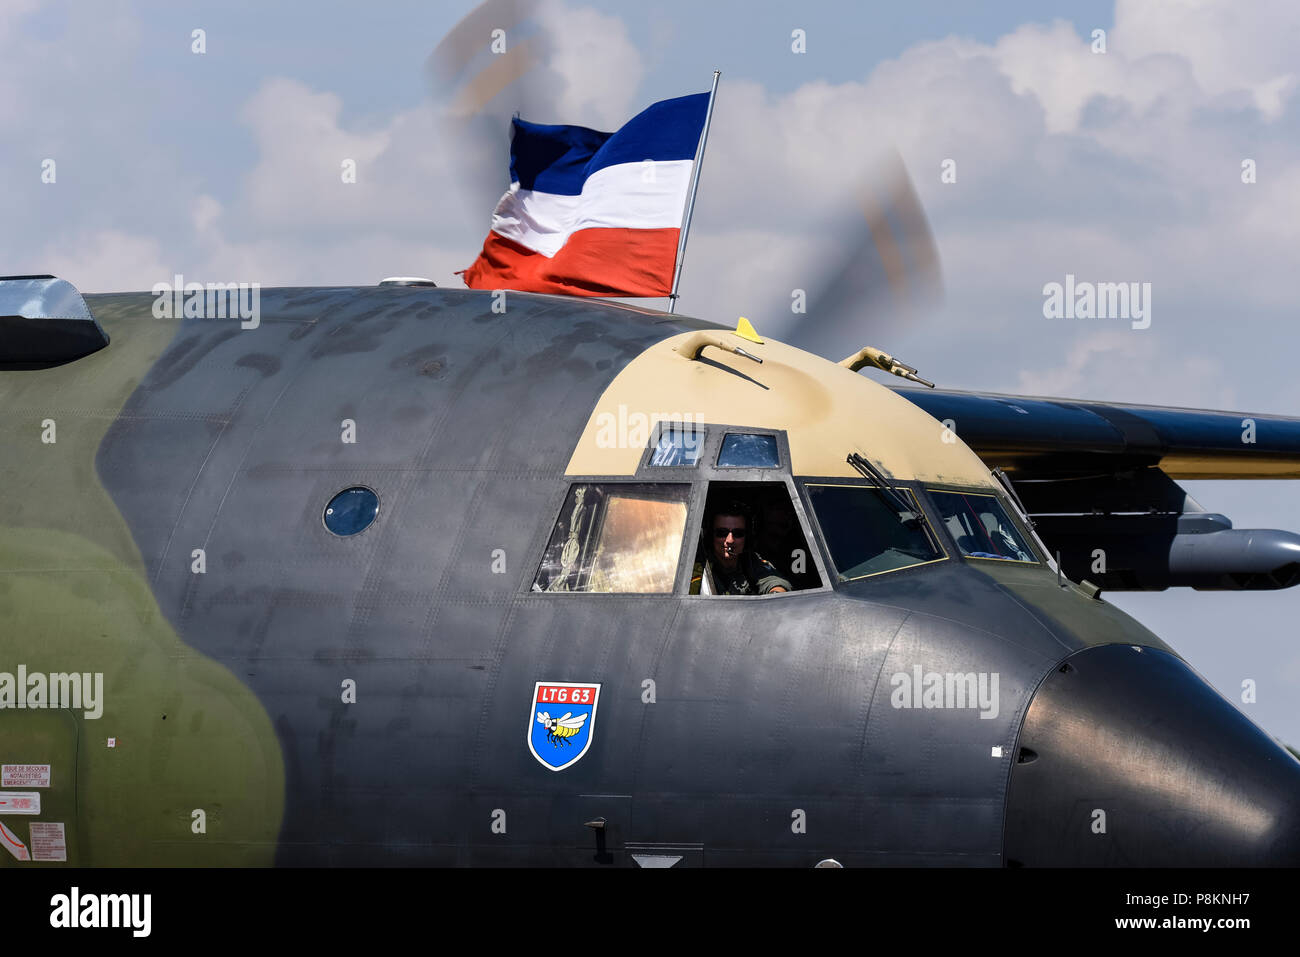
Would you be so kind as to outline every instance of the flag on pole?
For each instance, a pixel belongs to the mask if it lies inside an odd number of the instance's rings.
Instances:
[[[711,96],[705,92],[654,103],[613,134],[568,125],[540,125],[514,118],[511,149],[511,186],[497,205],[482,253],[463,275],[468,288],[507,289],[581,296],[653,297],[670,295],[684,211]]]

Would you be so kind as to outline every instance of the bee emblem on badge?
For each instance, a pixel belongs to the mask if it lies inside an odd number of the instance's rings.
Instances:
[[[552,718],[548,712],[538,712],[536,716],[537,722],[543,725],[547,733],[547,740],[555,747],[567,747],[571,743],[568,739],[579,733],[587,719],[590,713],[585,713],[575,718],[570,711],[559,718]]]

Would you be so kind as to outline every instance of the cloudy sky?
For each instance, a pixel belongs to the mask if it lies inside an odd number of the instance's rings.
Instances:
[[[944,387],[1295,415],[1300,412],[1295,293],[1300,255],[1300,8],[1287,0],[1166,0],[865,3],[832,2],[541,0],[532,18],[507,26],[507,43],[546,37],[546,82],[534,84],[527,119],[612,129],[655,100],[706,90],[714,68],[724,71],[682,286],[681,311],[728,323],[743,313],[774,335],[798,331],[790,291],[815,284],[818,264],[835,257],[854,194],[884,146],[898,149],[927,213],[943,270],[944,302],[904,320],[882,307],[860,317],[861,340],[899,355]],[[471,1],[278,3],[53,2],[6,0],[0,5],[0,272],[54,272],[87,291],[144,289],[169,277],[282,285],[372,283],[387,275],[421,275],[455,286],[486,235],[493,197],[464,185],[467,161],[495,193],[507,185],[507,158],[473,155],[438,111],[454,83],[435,84],[427,60],[440,39],[476,5]],[[1258,703],[1240,706],[1271,733],[1300,745],[1300,592],[1219,594],[1178,591],[1109,597],[1155,630],[1234,701],[1245,678],[1258,682]],[[1088,281],[1151,283],[1151,327],[1137,331],[1122,319],[1045,319],[1043,287],[1070,274]],[[1205,508],[1226,513],[1238,527],[1300,528],[1300,486],[1283,482],[1187,483]],[[356,161],[356,183],[342,183],[342,160]],[[54,160],[55,182],[42,182],[45,161]],[[1242,182],[1245,161],[1253,161],[1255,183]]]

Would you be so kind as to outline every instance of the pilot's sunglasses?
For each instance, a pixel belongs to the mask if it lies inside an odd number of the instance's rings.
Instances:
[[[746,528],[734,528],[716,527],[712,530],[716,539],[723,539],[729,534],[738,539],[744,538],[746,534]]]

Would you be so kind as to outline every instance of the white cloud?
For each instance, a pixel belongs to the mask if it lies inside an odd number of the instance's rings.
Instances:
[[[1248,5],[1212,0],[1167,0],[1161,4],[1139,0],[1117,0],[1113,35],[1116,46],[1132,59],[1168,53],[1182,58],[1190,67],[1202,89],[1213,95],[1245,93],[1268,120],[1279,117],[1296,86],[1296,51],[1300,44],[1300,25],[1295,4],[1289,0],[1259,0]]]
[[[213,196],[202,194],[197,197],[192,206],[191,216],[195,233],[200,236],[211,233],[221,216],[223,210],[221,205]]]
[[[471,263],[487,230],[492,207],[508,181],[506,143],[511,101],[505,93],[481,117],[500,126],[484,143],[482,128],[464,128],[439,111],[447,105],[423,104],[365,127],[344,122],[342,98],[331,92],[314,90],[298,80],[279,77],[266,80],[239,113],[255,137],[259,161],[245,178],[241,195],[236,200],[240,221],[258,229],[240,228],[249,235],[268,231],[288,239],[313,242],[333,231],[380,233],[412,242],[456,243],[462,247],[456,269]],[[640,56],[620,20],[588,9],[545,0],[536,11],[549,55],[544,68],[520,81],[521,90],[539,83],[554,92],[548,106],[568,121],[612,128],[626,121],[642,72]],[[345,182],[344,161],[353,162],[356,182]],[[490,185],[480,190],[462,182],[466,175]],[[356,252],[335,267],[351,271]]]
[[[173,268],[165,262],[160,242],[154,237],[127,234],[116,230],[101,230],[80,234],[71,240],[47,244],[27,268],[50,273],[67,280],[83,292],[104,292],[135,291],[148,288],[155,282],[171,278]]]
[[[31,78],[30,70],[35,64],[32,47],[42,45],[23,41],[23,23],[37,8],[39,0],[6,0],[0,7],[0,122],[7,126],[15,123],[27,113]]]
[[[1193,92],[1191,65],[1179,56],[1160,56],[1161,51],[1151,51],[1138,58],[1116,40],[1111,40],[1105,53],[1093,52],[1090,40],[1081,39],[1071,24],[1057,19],[1050,27],[1031,23],[998,40],[990,52],[1000,71],[1010,78],[1014,92],[1034,97],[1044,110],[1048,133],[1063,133],[1078,130],[1084,108],[1095,96],[1119,100],[1141,113],[1171,94],[1184,97]]]
[[[1022,368],[1011,391],[1028,395],[1095,399],[1103,401],[1233,409],[1236,399],[1223,363],[1216,358],[1201,355],[1168,356],[1155,338],[1144,334],[1147,330],[1109,329],[1074,335],[1064,363],[1050,367]]]
[[[278,77],[267,80],[241,111],[241,118],[252,128],[260,154],[258,163],[246,179],[244,201],[248,211],[263,225],[309,227],[325,223],[342,224],[368,220],[375,214],[375,201],[384,184],[371,165],[391,146],[393,126],[402,120],[396,117],[386,128],[368,132],[355,132],[342,129],[339,123],[343,100],[335,94],[315,92],[296,80]],[[344,181],[345,164],[350,162],[356,170],[355,183]]]
[[[630,39],[623,21],[592,9],[565,4],[559,0],[543,0],[538,9],[538,18],[551,37],[550,66],[562,79],[563,85],[555,105],[555,112],[564,122],[611,130],[623,124],[635,110],[632,105],[643,79],[643,60],[640,52]]]

